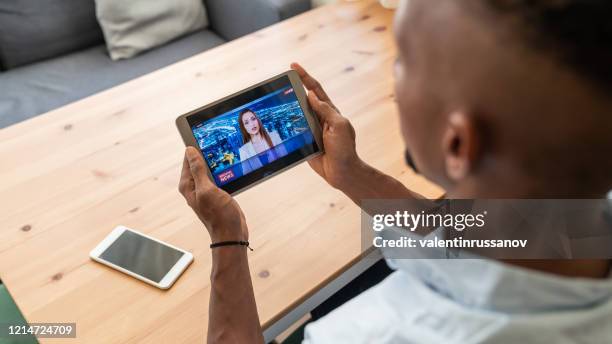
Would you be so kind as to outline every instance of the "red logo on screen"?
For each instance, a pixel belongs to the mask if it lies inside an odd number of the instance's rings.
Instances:
[[[228,170],[228,171],[223,172],[218,175],[220,182],[226,182],[234,178],[235,176],[232,170]]]
[[[293,93],[294,89],[293,91],[293,88],[291,88],[287,90],[283,93],[283,95],[287,95],[291,93]]]

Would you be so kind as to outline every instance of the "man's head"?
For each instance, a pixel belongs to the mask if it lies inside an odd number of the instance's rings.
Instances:
[[[602,0],[405,0],[398,10],[395,29],[399,53],[396,69],[396,90],[405,141],[415,163],[423,174],[446,188],[452,197],[601,197],[612,187],[612,65],[612,26],[609,19],[612,14],[612,1]]]

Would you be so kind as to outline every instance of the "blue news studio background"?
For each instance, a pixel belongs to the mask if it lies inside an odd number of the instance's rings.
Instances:
[[[240,130],[238,117],[241,110],[248,108],[255,112],[268,132],[277,131],[284,144],[294,143],[304,145],[303,140],[287,140],[304,133],[310,134],[308,123],[302,111],[294,92],[284,93],[292,87],[287,87],[272,93],[215,118],[193,128],[194,135],[213,173],[217,174],[240,162],[239,150],[243,143],[243,139]],[[288,147],[287,152],[293,151],[301,147]]]

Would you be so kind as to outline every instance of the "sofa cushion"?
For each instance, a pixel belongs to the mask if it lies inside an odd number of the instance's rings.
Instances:
[[[4,68],[8,69],[75,51],[103,43],[102,33],[96,19],[94,1],[90,0],[1,0],[0,5],[0,61]]]
[[[209,16],[211,29],[218,33],[223,38],[229,40],[237,38],[311,9],[311,0],[204,0]]]
[[[105,46],[101,45],[78,52],[5,72],[0,74],[0,128],[10,125],[80,99],[201,52],[225,42],[220,37],[208,30],[202,30],[129,60],[125,60],[114,62],[108,57]]]
[[[97,17],[102,28],[110,55],[113,60],[125,59],[133,57],[145,51],[163,44],[184,35],[201,29],[208,25],[204,5],[201,0],[132,0],[128,1],[122,0],[95,0]]]

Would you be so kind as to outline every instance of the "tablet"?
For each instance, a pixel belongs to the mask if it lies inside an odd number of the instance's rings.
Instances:
[[[321,131],[318,120],[309,108],[305,90],[296,71],[289,71],[186,114],[176,119],[177,127],[186,145],[196,147],[201,152],[208,167],[208,175],[216,185],[231,194],[236,194],[299,163],[322,153],[323,149]]]

